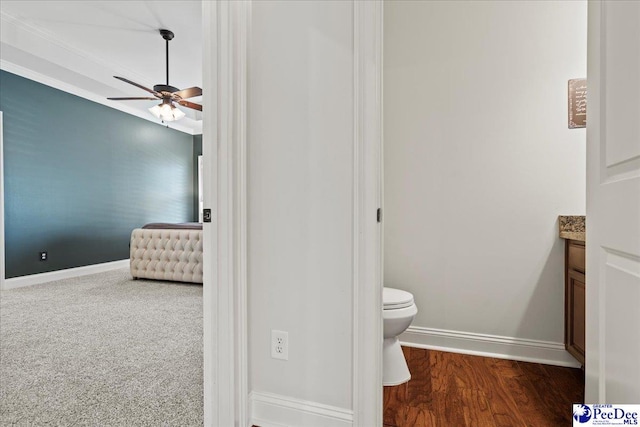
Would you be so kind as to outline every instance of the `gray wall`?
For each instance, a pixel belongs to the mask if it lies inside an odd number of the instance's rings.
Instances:
[[[248,58],[252,68],[248,81],[247,111],[250,118],[247,129],[247,247],[248,300],[250,316],[248,326],[250,353],[249,362],[250,389],[256,393],[269,393],[349,410],[353,407],[352,397],[353,317],[352,307],[353,271],[353,178],[354,174],[353,131],[356,120],[354,114],[353,2],[253,2]],[[285,362],[270,357],[270,336],[273,329],[289,332],[289,359]],[[292,424],[285,414],[270,413],[268,421],[274,425]],[[298,425],[314,425],[303,419]],[[283,74],[281,64],[286,64],[287,72]]]
[[[558,237],[557,215],[583,215],[585,211],[585,129],[567,129],[567,80],[586,76],[587,2],[385,2],[384,11],[384,279],[385,285],[411,291],[419,311],[403,341],[418,345],[434,345],[435,340],[468,333],[481,335],[483,340],[449,340],[464,351],[492,336],[563,343],[564,242]],[[560,349],[557,362],[572,360]],[[526,347],[538,357],[541,347]]]
[[[197,189],[194,185],[194,137],[0,70],[0,108],[4,115],[5,236],[7,278],[119,260],[128,259],[128,247],[131,230],[148,222],[180,222],[197,220],[193,202]],[[39,251],[48,251],[49,261],[39,261]]]

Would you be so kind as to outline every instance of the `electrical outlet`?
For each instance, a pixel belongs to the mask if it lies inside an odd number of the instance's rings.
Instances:
[[[271,357],[277,359],[288,360],[288,332],[281,331],[277,330],[271,330]]]
[[[48,257],[48,253],[45,251],[41,252],[39,252],[40,257],[40,261],[47,261]]]

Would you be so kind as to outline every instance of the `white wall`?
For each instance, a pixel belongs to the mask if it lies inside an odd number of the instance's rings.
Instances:
[[[520,343],[563,342],[563,242],[557,236],[557,216],[585,214],[585,129],[567,129],[567,80],[586,76],[586,1],[477,1],[394,2],[385,3],[384,78],[385,144],[385,285],[406,289],[414,294],[419,312],[412,326],[424,329],[403,338],[429,344],[429,332],[452,332],[494,342],[497,336],[515,338]],[[560,343],[552,347],[563,351]]]
[[[248,246],[249,362],[250,388],[254,394],[269,395],[345,409],[352,409],[352,340],[353,130],[353,5],[349,2],[259,2],[253,2],[249,56],[248,119]],[[289,361],[272,359],[270,355],[271,329],[287,331],[289,335]]]

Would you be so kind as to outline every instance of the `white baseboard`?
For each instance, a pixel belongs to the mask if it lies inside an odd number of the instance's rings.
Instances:
[[[5,279],[3,290],[7,290],[29,286],[59,280],[77,277],[92,274],[129,267],[129,259],[98,264],[37,274]]]
[[[251,392],[249,396],[250,406],[250,425],[255,425],[263,427],[353,427],[353,410],[341,408],[269,393],[257,392]]]
[[[518,338],[454,331],[412,326],[399,337],[401,344],[405,346],[482,356],[569,367],[580,367],[579,363],[566,351],[563,343]]]

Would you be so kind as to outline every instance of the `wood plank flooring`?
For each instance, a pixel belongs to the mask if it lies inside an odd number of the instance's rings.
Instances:
[[[450,427],[503,427],[525,426],[540,427],[572,426],[572,404],[583,402],[584,376],[582,370],[554,366],[404,347],[403,348],[413,379],[404,385],[384,388],[384,427]]]

